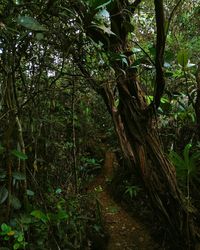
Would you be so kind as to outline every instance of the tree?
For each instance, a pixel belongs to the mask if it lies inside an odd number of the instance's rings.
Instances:
[[[54,108],[54,101],[57,89],[62,90],[59,86],[60,78],[64,81],[66,76],[75,79],[77,75],[89,82],[94,90],[101,95],[112,118],[123,154],[133,168],[138,170],[145,187],[159,218],[168,225],[168,232],[177,239],[177,245],[188,248],[193,248],[198,238],[197,228],[195,219],[196,211],[184,197],[177,184],[175,169],[164,153],[157,128],[157,112],[165,87],[165,80],[163,68],[165,47],[167,32],[173,15],[181,1],[176,2],[167,24],[164,14],[163,0],[154,0],[156,35],[156,44],[151,44],[156,52],[154,61],[151,57],[147,58],[155,69],[155,82],[153,92],[153,101],[147,105],[146,96],[142,83],[138,79],[137,69],[134,64],[133,50],[129,50],[133,43],[142,50],[137,41],[132,42],[130,36],[134,28],[133,24],[136,12],[142,4],[142,0],[137,0],[132,3],[127,0],[106,1],[56,0],[58,1],[24,2],[16,1],[12,3],[4,1],[3,9],[6,14],[1,16],[1,46],[2,62],[1,67],[2,89],[6,93],[3,97],[3,111],[7,122],[4,143],[6,147],[6,167],[9,175],[8,190],[11,196],[10,184],[11,180],[11,161],[9,152],[18,145],[11,145],[13,138],[17,138],[21,154],[17,153],[19,158],[25,157],[25,151],[23,133],[21,127],[22,119],[26,125],[33,114],[43,116],[45,107]],[[23,163],[19,168],[26,176],[26,170]],[[26,198],[26,182],[24,182],[23,194]],[[42,126],[43,131],[48,134],[48,127]],[[43,146],[44,152],[46,145],[44,141]],[[36,121],[35,127],[40,126]],[[107,74],[100,74],[105,70]],[[37,145],[37,137],[34,144]],[[92,68],[95,64],[97,68]],[[16,128],[18,132],[15,136]],[[31,131],[30,125],[28,131]]]
[[[109,18],[110,24],[107,23],[107,28],[104,24],[96,22],[96,26],[87,23],[87,35],[91,37],[96,43],[101,42],[106,53],[110,54],[118,55],[118,60],[109,60],[114,71],[116,81],[113,85],[105,84],[103,89],[98,90],[105,102],[112,117],[121,148],[125,158],[129,161],[133,168],[139,169],[142,179],[150,197],[154,208],[159,212],[159,217],[164,219],[169,226],[171,235],[176,237],[178,246],[186,247],[189,249],[194,247],[196,241],[198,241],[198,235],[196,225],[196,211],[183,196],[177,184],[175,168],[164,154],[156,125],[156,114],[165,86],[165,81],[163,68],[166,37],[167,36],[165,24],[163,1],[154,1],[157,33],[156,40],[156,53],[154,66],[156,70],[156,77],[154,91],[154,98],[150,105],[146,105],[145,94],[140,83],[137,78],[137,72],[131,65],[131,61],[130,56],[133,54],[129,50],[129,41],[128,36],[131,24],[131,20],[137,7],[141,1],[135,1],[131,4],[127,0],[122,1],[106,2],[104,6],[108,4]],[[93,15],[93,23],[98,9],[96,0],[93,2],[89,14]],[[91,73],[79,64],[80,70],[89,78]],[[171,15],[175,11],[181,1],[179,1],[175,7]],[[91,80],[92,86],[96,86],[96,83]],[[120,54],[123,60],[119,60]],[[170,16],[169,22],[172,17]]]

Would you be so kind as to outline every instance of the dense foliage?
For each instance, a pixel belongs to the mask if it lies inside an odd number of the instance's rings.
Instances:
[[[200,210],[198,189],[200,174],[198,166],[200,153],[200,75],[199,24],[200,1],[178,1],[172,0],[164,1],[165,18],[164,29],[166,34],[163,68],[165,85],[157,106],[157,98],[155,84],[157,80],[157,30],[154,6],[152,1],[86,0],[27,1],[17,0],[13,1],[3,0],[0,4],[0,156],[0,221],[1,225],[0,236],[0,249],[91,249],[97,240],[104,237],[103,227],[99,202],[95,194],[86,194],[87,186],[101,170],[105,151],[109,149],[120,151],[112,123],[113,114],[102,93],[106,86],[113,94],[112,107],[118,111],[122,106],[123,101],[116,83],[120,78],[137,74],[137,80],[144,94],[143,99],[145,105],[150,107],[155,103],[153,126],[159,130],[159,135],[165,154],[175,166],[178,184],[186,199],[188,208],[193,205]],[[134,197],[139,196],[142,188],[142,182],[137,186],[131,173],[131,177],[121,174],[126,179],[120,180],[120,192],[129,202],[129,206],[133,205]],[[115,10],[121,8],[121,27],[113,21]],[[123,49],[117,47],[119,43]]]

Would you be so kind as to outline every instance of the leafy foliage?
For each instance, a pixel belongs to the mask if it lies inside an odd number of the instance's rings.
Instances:
[[[183,152],[182,156],[181,156],[174,151],[171,151],[169,155],[170,158],[175,166],[176,166],[177,176],[183,183],[183,184],[187,185],[187,181],[189,178],[189,182],[199,181],[198,174],[199,176],[199,171],[197,165],[198,162],[200,157],[200,152],[198,151],[191,154],[190,151],[192,147],[192,144],[187,144],[184,149]]]
[[[115,16],[112,12],[121,5],[120,1],[105,0],[69,1],[11,1],[3,0],[0,4],[0,80],[1,84],[0,103],[0,158],[1,162],[0,175],[1,233],[1,245],[9,248],[22,249],[29,247],[33,249],[48,249],[51,243],[62,249],[83,249],[87,246],[91,232],[102,233],[102,229],[95,212],[100,211],[92,198],[84,197],[81,193],[100,171],[102,167],[105,147],[118,148],[112,122],[103,102],[99,96],[107,85],[114,93],[113,108],[118,112],[122,106],[117,89],[116,80],[137,73],[137,79],[145,93],[146,102],[149,107],[154,104],[155,64],[156,49],[155,44],[156,30],[154,16],[154,7],[151,1],[142,1],[138,10],[133,13],[135,1],[122,1],[128,5]],[[167,38],[164,65],[166,87],[155,121],[159,128],[165,149],[174,148],[169,155],[177,170],[177,176],[183,186],[187,185],[188,178],[191,185],[199,182],[198,163],[199,152],[192,148],[189,142],[198,140],[196,131],[197,119],[195,112],[197,92],[196,73],[199,56],[199,10],[198,1],[183,3],[176,15],[173,15]],[[132,201],[140,195],[140,187],[131,182],[124,182],[121,188],[121,196],[128,196]],[[112,49],[118,41],[123,48],[122,39],[123,31],[128,33],[127,44],[123,51]],[[170,18],[175,1],[170,0],[165,5],[166,17]],[[75,176],[77,175],[79,195],[75,194]],[[87,208],[86,202],[91,203],[92,210]],[[118,65],[118,74],[114,70],[114,65]],[[13,224],[8,218],[13,215]],[[131,101],[135,101],[134,92]],[[175,153],[183,151],[182,155]]]

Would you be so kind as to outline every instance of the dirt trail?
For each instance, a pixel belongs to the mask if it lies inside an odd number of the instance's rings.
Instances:
[[[112,152],[107,152],[105,157],[105,161],[104,168],[102,175],[98,177],[90,187],[88,191],[98,190],[98,198],[100,202],[102,209],[102,213],[103,219],[105,223],[105,228],[109,235],[109,240],[107,250],[152,250],[159,249],[156,244],[151,237],[149,231],[137,219],[130,216],[120,205],[115,202],[109,194],[106,189],[106,180],[112,177],[113,169],[115,162],[115,154]]]

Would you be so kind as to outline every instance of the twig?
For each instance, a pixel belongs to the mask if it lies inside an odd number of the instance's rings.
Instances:
[[[137,45],[142,51],[149,59],[153,66],[154,65],[155,67],[155,63],[150,56],[139,44],[140,43],[135,42],[137,41],[132,40],[131,41]]]
[[[174,7],[169,17],[167,25],[165,35],[166,33],[166,37],[168,35],[170,24],[174,15],[175,12],[182,1],[183,0],[179,0],[175,6]]]

